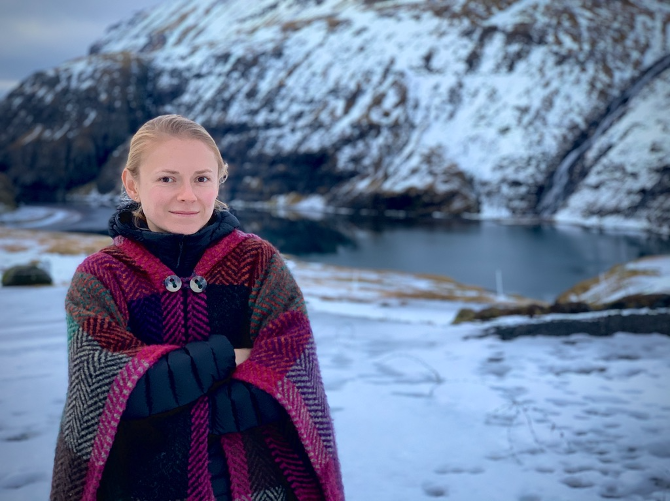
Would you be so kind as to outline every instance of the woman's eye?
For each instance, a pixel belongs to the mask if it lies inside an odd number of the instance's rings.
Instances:
[[[211,179],[207,176],[199,176],[197,179],[198,182],[202,182],[203,183],[208,181]]]
[[[159,178],[159,181],[164,183],[168,183],[172,181],[172,178],[167,176],[166,176]]]

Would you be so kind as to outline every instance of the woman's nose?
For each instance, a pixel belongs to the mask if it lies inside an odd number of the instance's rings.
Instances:
[[[178,195],[179,200],[183,200],[188,201],[196,200],[196,197],[193,189],[190,184],[184,184],[181,189]]]

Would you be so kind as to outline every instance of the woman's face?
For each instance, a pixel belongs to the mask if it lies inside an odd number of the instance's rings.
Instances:
[[[190,139],[170,138],[151,145],[144,154],[137,177],[133,177],[127,170],[123,170],[122,179],[128,195],[141,204],[149,229],[155,232],[168,232],[182,234],[193,234],[202,228],[212,216],[219,186],[218,179],[218,166],[214,153],[202,142]]]

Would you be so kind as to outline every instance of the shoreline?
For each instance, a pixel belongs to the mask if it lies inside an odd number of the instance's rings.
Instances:
[[[299,218],[318,221],[334,217],[385,219],[391,221],[453,221],[488,222],[508,226],[529,227],[543,225],[554,227],[558,229],[576,229],[612,235],[627,235],[639,237],[656,237],[670,241],[670,229],[646,224],[641,228],[639,222],[616,217],[581,219],[559,218],[536,216],[485,215],[474,213],[465,213],[461,215],[451,215],[435,212],[431,214],[414,213],[401,210],[384,210],[356,209],[326,205],[321,201],[314,201],[320,196],[309,196],[298,202],[286,202],[286,196],[280,196],[274,200],[262,202],[231,201],[229,205],[233,210],[262,212],[282,218],[291,219]],[[51,225],[64,221],[68,218],[75,218],[74,223],[82,219],[81,213],[77,209],[109,207],[111,212],[116,207],[117,201],[108,197],[72,199],[69,203],[23,204],[12,210],[0,212],[0,226],[8,226],[15,228],[49,229]],[[72,209],[63,207],[70,205]]]

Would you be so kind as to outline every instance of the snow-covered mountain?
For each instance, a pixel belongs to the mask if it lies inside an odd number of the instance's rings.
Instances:
[[[277,196],[318,195],[330,206],[453,214],[476,213],[484,217],[537,216],[598,224],[615,224],[670,232],[670,4],[662,0],[632,0],[627,2],[520,0],[282,0],[184,0],[158,6],[115,25],[91,48],[90,55],[28,78],[0,104],[0,171],[7,171],[21,197],[54,198],[99,176],[99,190],[106,190],[123,162],[125,143],[138,124],[157,113],[178,112],[203,123],[213,133],[232,169],[225,196],[230,200],[269,200]]]

